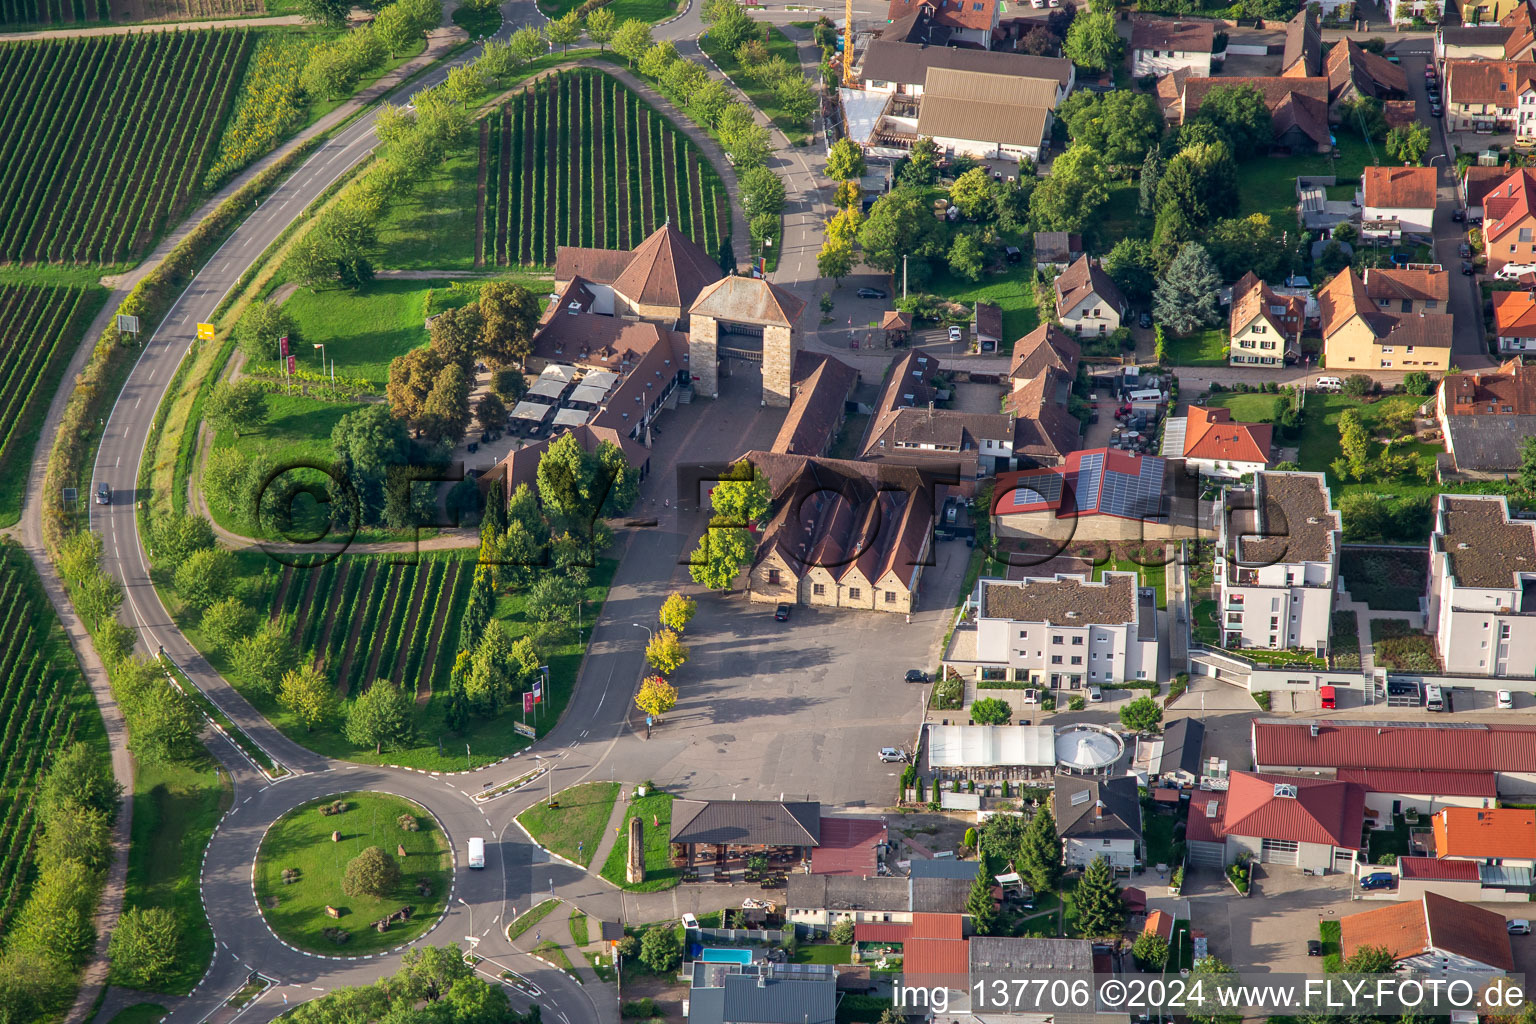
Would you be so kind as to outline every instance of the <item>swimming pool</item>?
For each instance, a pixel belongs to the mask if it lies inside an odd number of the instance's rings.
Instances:
[[[707,963],[735,963],[744,966],[750,965],[754,959],[751,950],[741,949],[719,948],[702,948],[696,958]]]

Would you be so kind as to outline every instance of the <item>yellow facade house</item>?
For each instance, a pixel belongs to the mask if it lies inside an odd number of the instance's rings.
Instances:
[[[1324,339],[1324,367],[1341,375],[1379,370],[1444,371],[1449,367],[1453,332],[1453,318],[1439,313],[1392,313],[1379,309],[1368,293],[1364,281],[1351,269],[1345,268],[1318,293],[1322,334]]]

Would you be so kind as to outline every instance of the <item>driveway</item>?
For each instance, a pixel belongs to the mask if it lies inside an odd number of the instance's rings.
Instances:
[[[1214,868],[1206,867],[1189,870],[1194,881],[1186,880],[1185,894],[1190,903],[1193,927],[1209,936],[1211,952],[1239,972],[1316,974],[1319,964],[1306,955],[1306,940],[1317,938],[1319,921],[1341,918],[1359,908],[1348,899],[1351,877],[1335,873],[1320,877],[1304,876],[1299,869],[1263,864],[1252,897],[1239,899]]]

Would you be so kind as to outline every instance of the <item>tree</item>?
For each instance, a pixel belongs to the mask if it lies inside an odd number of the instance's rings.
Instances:
[[[651,28],[649,24],[639,19],[632,18],[622,22],[615,31],[612,42],[615,52],[627,59],[629,67],[633,69],[637,61],[650,49],[652,42]]]
[[[342,889],[346,895],[354,898],[369,897],[381,899],[391,894],[399,884],[401,876],[399,864],[380,846],[368,846],[348,863],[343,874]]]
[[[548,45],[539,29],[530,25],[526,25],[514,32],[509,39],[509,46],[519,64],[526,64],[543,56],[548,52]]]
[[[1078,66],[1092,71],[1105,72],[1117,65],[1123,56],[1124,43],[1115,32],[1112,16],[1102,13],[1080,13],[1073,20],[1064,40],[1062,51],[1064,56]]]
[[[241,380],[236,382],[222,381],[216,384],[209,394],[205,408],[205,416],[216,429],[229,429],[237,439],[242,432],[253,429],[261,424],[266,418],[267,402],[265,393],[254,380]]]
[[[677,103],[682,106],[688,106],[696,92],[709,80],[707,72],[700,65],[680,60],[675,63],[667,70],[662,83],[665,90],[672,95]]]
[[[578,10],[573,8],[559,18],[550,20],[546,26],[545,31],[550,44],[562,46],[562,53],[567,52],[570,44],[578,41],[581,37],[582,27]]]
[[[175,910],[158,907],[146,908],[130,907],[121,914],[111,936],[109,948],[113,983],[149,991],[160,991],[178,968],[181,923]]]
[[[1339,431],[1341,451],[1350,475],[1357,479],[1363,479],[1369,467],[1371,440],[1357,409],[1346,409],[1340,415],[1337,426]]]
[[[847,138],[839,138],[829,150],[826,167],[827,176],[835,181],[861,180],[867,171],[862,149]]]
[[[771,500],[767,481],[759,469],[744,460],[733,465],[716,485],[710,499],[716,525],[748,526],[759,522],[767,516]]]
[[[1234,151],[1245,153],[1261,152],[1267,150],[1273,138],[1272,117],[1263,95],[1256,87],[1249,85],[1219,85],[1208,92],[1199,107],[1198,120],[1211,124],[1220,130]]]
[[[776,215],[783,210],[786,193],[783,181],[775,172],[764,165],[747,169],[737,177],[742,196],[742,208],[749,218],[765,213]]]
[[[1363,96],[1352,100],[1341,100],[1336,108],[1340,123],[1344,126],[1354,130],[1365,140],[1380,140],[1386,136],[1388,129],[1382,102],[1374,97]]]
[[[892,272],[899,266],[904,255],[911,255],[920,261],[936,257],[943,251],[944,232],[934,217],[929,203],[923,194],[912,188],[899,187],[876,200],[859,231],[858,239],[863,252],[863,262],[878,270]]]
[[[853,247],[850,241],[828,238],[824,242],[817,256],[817,267],[820,277],[833,279],[836,285],[840,285],[840,281],[852,272],[854,261]]]
[[[1385,144],[1388,154],[1408,165],[1420,165],[1430,145],[1430,135],[1427,127],[1418,121],[1410,125],[1391,128],[1386,135]]]
[[[298,12],[303,19],[310,22],[339,28],[346,25],[352,6],[352,0],[301,0],[297,6]]]
[[[782,114],[798,125],[806,126],[809,119],[816,109],[817,103],[816,93],[810,81],[800,74],[791,74],[774,86],[774,93]]]
[[[676,632],[667,627],[655,632],[646,647],[646,658],[648,663],[659,672],[666,674],[672,674],[686,662],[689,652]]]
[[[566,433],[550,444],[541,456],[536,471],[538,493],[547,508],[557,516],[573,522],[583,522],[583,515],[590,505],[591,474],[580,444],[572,433]]]
[[[322,673],[312,666],[306,666],[286,672],[282,679],[276,700],[306,727],[306,731],[312,731],[314,727],[332,719],[340,709],[334,686]]]
[[[152,542],[156,567],[174,571],[194,552],[213,547],[216,541],[211,524],[203,517],[181,512],[168,512],[155,517],[153,523]]]
[[[1132,946],[1132,953],[1143,967],[1161,971],[1166,964],[1169,953],[1168,942],[1154,931],[1144,931],[1136,939]]]
[[[1053,814],[1048,807],[1042,807],[1033,817],[1023,835],[1016,867],[1036,891],[1043,892],[1055,891],[1062,869],[1062,849]]]
[[[105,869],[111,859],[111,825],[107,811],[72,802],[39,809],[46,815],[38,856],[41,863],[57,863],[64,860],[76,860],[95,872]]]
[[[483,287],[478,305],[482,320],[481,352],[489,359],[501,365],[520,363],[531,353],[532,337],[542,312],[538,298],[523,285],[515,282],[502,280],[489,282]]]
[[[689,567],[690,577],[696,582],[712,590],[722,591],[729,590],[743,569],[750,563],[755,551],[755,543],[752,536],[746,529],[712,526],[701,539],[699,546],[690,557]]]
[[[1000,725],[1012,719],[1012,710],[1010,705],[1002,699],[989,697],[976,700],[971,706],[969,713],[971,719],[978,725]]]
[[[454,102],[463,105],[469,105],[476,96],[487,88],[488,81],[476,62],[451,67],[442,85],[445,95]]]
[[[669,925],[649,928],[641,938],[639,957],[642,964],[655,974],[666,975],[674,972],[681,960],[681,951],[675,931]]]
[[[639,63],[639,70],[642,75],[654,79],[661,79],[666,72],[679,58],[674,44],[669,39],[652,44],[641,57]]]
[[[1166,161],[1159,147],[1152,147],[1148,152],[1143,162],[1138,197],[1138,212],[1143,216],[1154,216],[1157,208],[1156,196],[1159,183],[1166,167]]]
[[[105,759],[83,743],[74,742],[57,755],[44,777],[37,795],[38,805],[43,808],[56,807],[72,804],[102,811],[110,820],[115,818],[123,789],[115,780]]]
[[[1126,237],[1116,242],[1112,250],[1104,257],[1103,268],[1120,288],[1127,298],[1134,302],[1144,302],[1151,297],[1156,284],[1155,277],[1156,268],[1150,243],[1142,239]]]
[[[373,279],[373,268],[367,253],[376,242],[375,225],[362,212],[346,205],[340,205],[322,216],[312,229],[300,239],[289,262],[296,279],[313,290],[338,282],[347,288],[355,290]],[[418,109],[424,111],[422,94],[418,94]]]
[[[1390,949],[1380,945],[1367,945],[1358,947],[1343,961],[1342,968],[1344,973],[1359,974],[1390,974],[1394,969],[1396,961]]]
[[[184,759],[199,749],[197,737],[203,726],[203,721],[189,698],[169,685],[161,674],[158,684],[142,690],[132,702],[129,712],[132,723],[130,730],[130,747],[142,764],[166,764]],[[145,666],[158,675],[158,666]]]
[[[950,188],[949,197],[967,219],[976,220],[990,219],[996,213],[995,188],[987,167],[975,167],[960,175]]]
[[[527,596],[527,608],[530,615],[539,622],[568,621],[574,617],[576,604],[581,598],[581,589],[564,573],[546,573],[537,578]]]
[[[1160,214],[1171,206],[1176,207],[1194,228],[1203,228],[1236,211],[1238,202],[1237,172],[1230,148],[1222,142],[1196,144],[1185,148],[1170,162],[1158,185],[1157,202]]]
[[[932,186],[938,180],[938,146],[930,136],[920,136],[913,145],[905,164],[898,173],[898,184],[919,187]]]
[[[978,849],[999,863],[1013,862],[1021,873],[1023,869],[1018,864],[1022,843],[1029,825],[1022,816],[1010,814],[997,814],[988,819],[980,828]]]
[[[979,281],[986,266],[986,252],[973,234],[966,232],[956,234],[950,248],[948,259],[948,265],[952,273],[969,281]]]
[[[455,365],[467,370],[474,366],[484,330],[483,318],[478,304],[472,304],[447,310],[433,318],[429,332],[432,350],[439,356],[444,366]]]
[[[720,80],[706,78],[692,93],[689,103],[689,110],[695,120],[706,127],[714,127],[731,101],[729,91]]]
[[[356,488],[365,519],[375,522],[383,504],[385,478],[391,467],[405,466],[410,447],[405,424],[390,413],[390,409],[380,404],[371,404],[342,416],[332,431],[331,443],[338,462]]]
[[[587,14],[585,21],[585,30],[589,39],[600,46],[600,52],[606,49],[606,45],[613,39],[616,29],[616,17],[611,9],[607,7],[597,7]]]
[[[219,548],[204,548],[190,554],[174,572],[176,592],[191,609],[201,611],[227,595],[231,585],[238,575],[234,555]]]
[[[256,299],[249,305],[236,323],[234,331],[237,344],[251,362],[266,362],[278,359],[280,354],[280,339],[285,336],[289,338],[290,350],[300,340],[298,328],[293,318],[274,303]]]
[[[1035,187],[1030,200],[1030,220],[1036,230],[1080,232],[1109,200],[1108,171],[1101,156],[1086,146],[1073,145],[1053,163],[1050,175]]]
[[[741,103],[735,101],[726,104],[717,120],[716,130],[724,147],[734,161],[739,171],[765,163],[771,150],[771,141],[767,129],[757,123],[750,109]]]
[[[829,938],[832,943],[838,945],[850,945],[855,939],[855,922],[851,919],[845,918],[833,925],[829,932]]]
[[[389,364],[386,395],[390,411],[397,417],[418,430],[423,421],[423,408],[434,383],[443,370],[444,362],[438,350],[432,346],[420,346],[392,359]]]
[[[974,934],[983,936],[990,935],[997,926],[997,908],[993,897],[992,888],[994,880],[987,855],[982,853],[972,885],[966,901],[966,912],[971,916]]]
[[[709,4],[709,24],[707,35],[709,42],[733,54],[742,43],[759,34],[758,26],[747,14],[741,5],[733,0]]]
[[[411,696],[389,680],[378,679],[355,700],[347,716],[345,731],[348,741],[361,746],[374,746],[376,753],[381,753],[385,743],[404,745],[414,739],[413,701]]]
[[[659,613],[659,621],[668,629],[680,634],[684,631],[696,613],[697,607],[695,600],[691,597],[680,593],[673,593],[664,601]]]
[[[1181,247],[1155,292],[1154,313],[1156,320],[1178,334],[1188,334],[1200,328],[1217,324],[1220,314],[1217,293],[1222,280],[1204,247],[1193,241]]]
[[[661,676],[649,676],[643,682],[635,698],[636,705],[648,715],[659,718],[676,706],[678,694],[676,688]]]
[[[1108,937],[1118,934],[1124,919],[1124,906],[1108,859],[1102,856],[1094,859],[1085,869],[1075,889],[1074,900],[1078,915],[1079,927],[1084,934],[1091,937]]]
[[[1406,393],[1415,396],[1425,396],[1432,390],[1433,384],[1427,373],[1420,371],[1414,371],[1405,375],[1402,383]]]
[[[237,597],[229,596],[216,601],[203,612],[200,622],[200,628],[204,636],[216,650],[227,653],[232,652],[239,642],[254,632],[257,625],[256,613]]]
[[[475,418],[481,428],[485,431],[498,432],[504,428],[507,422],[508,409],[500,397],[493,392],[487,392],[482,395],[475,408]]]
[[[1250,271],[1264,281],[1282,280],[1291,271],[1291,254],[1281,233],[1277,231],[1268,215],[1255,213],[1243,218],[1230,218],[1219,220],[1205,233],[1204,243],[1224,280],[1237,280]]]
[[[469,398],[473,380],[463,367],[455,363],[447,366],[438,378],[422,407],[423,430],[427,437],[449,447],[456,445],[463,437],[471,420]]]
[[[232,661],[236,672],[269,696],[275,695],[285,673],[295,665],[298,652],[294,651],[286,623],[280,620],[271,620],[260,625],[255,632],[233,643]]]
[[[96,894],[99,890],[99,876],[77,861],[66,860],[52,864],[44,864],[32,887],[31,894],[9,926],[6,950],[8,955],[30,955],[67,969],[76,968],[90,956],[96,940],[92,919]]]
[[[1119,718],[1125,728],[1135,733],[1151,732],[1157,728],[1162,718],[1162,709],[1151,696],[1142,696],[1125,704],[1119,711]]]
[[[1536,491],[1536,435],[1528,435],[1520,441],[1520,460],[1519,477],[1522,488],[1528,491]]]
[[[1082,91],[1071,95],[1058,111],[1074,144],[1086,145],[1100,153],[1107,164],[1126,167],[1143,161],[1149,150],[1161,137],[1163,129],[1162,117],[1153,96],[1125,89],[1106,94]]]

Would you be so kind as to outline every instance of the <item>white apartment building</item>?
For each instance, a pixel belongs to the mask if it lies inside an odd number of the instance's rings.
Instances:
[[[1155,598],[1150,590],[1142,593],[1135,573],[1109,571],[1096,583],[1079,575],[1059,574],[1053,578],[1036,578],[1014,581],[995,578],[978,579],[976,594],[976,660],[981,678],[1035,683],[1042,687],[1072,690],[1113,682],[1156,678],[1158,646]]]
[[[1505,497],[1440,494],[1437,501],[1434,528],[1430,541],[1429,603],[1426,626],[1433,634],[1445,674],[1529,678],[1536,675],[1536,522],[1511,521]]]
[[[1326,656],[1341,540],[1341,518],[1331,505],[1331,497],[1322,473],[1267,472],[1256,474],[1252,488],[1230,489],[1217,504],[1219,541],[1215,557],[1215,589],[1224,648],[1299,649]]]

